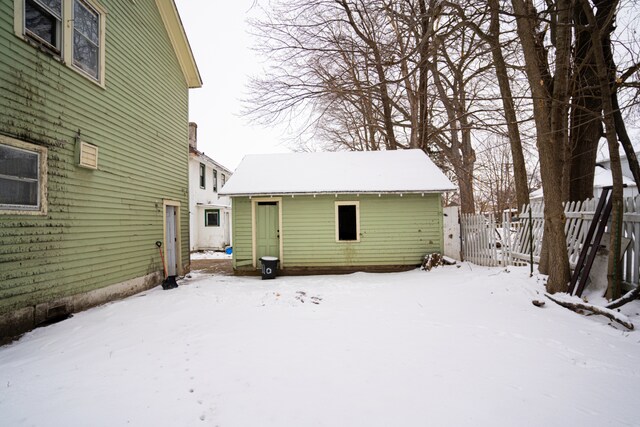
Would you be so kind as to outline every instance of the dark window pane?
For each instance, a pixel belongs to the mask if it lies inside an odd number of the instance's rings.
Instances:
[[[83,70],[92,76],[98,78],[98,47],[94,45],[82,35],[76,32],[74,34],[74,44],[73,48],[74,58],[74,64],[78,66]]]
[[[357,240],[357,230],[356,205],[338,205],[338,214],[339,240]]]
[[[93,77],[98,78],[99,62],[99,52],[100,48],[99,41],[99,14],[94,11],[80,1],[76,0],[74,3],[74,22],[73,56],[74,64],[78,66]]]
[[[4,175],[18,179],[37,180],[38,178],[38,154],[33,152],[29,152],[0,145],[0,175]]]
[[[219,210],[206,210],[205,213],[205,226],[219,226]]]
[[[36,3],[38,3],[46,8],[59,18],[61,17],[61,14],[62,0],[35,0]]]
[[[95,45],[99,45],[99,15],[85,6],[85,5],[78,1],[74,2],[74,30],[81,34]]]
[[[38,207],[38,193],[39,187],[37,181],[22,181],[0,177],[0,205],[17,205]]]
[[[205,188],[206,180],[205,173],[206,169],[204,164],[200,164],[200,171],[199,175],[200,181],[200,186],[201,188]]]
[[[25,27],[28,32],[33,35],[52,46],[58,49],[60,48],[60,39],[59,35],[60,27],[60,23],[59,19],[46,9],[34,2],[29,0],[25,0]]]

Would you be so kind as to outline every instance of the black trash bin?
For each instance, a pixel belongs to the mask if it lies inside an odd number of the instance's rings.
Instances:
[[[273,279],[276,277],[276,273],[277,267],[279,260],[277,257],[265,256],[260,258],[262,266],[262,279]]]

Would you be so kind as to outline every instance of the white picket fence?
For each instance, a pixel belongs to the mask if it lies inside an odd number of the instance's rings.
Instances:
[[[503,215],[501,227],[497,227],[493,213],[476,215],[462,214],[460,220],[463,256],[465,260],[481,265],[489,266],[506,265],[516,265],[528,262],[533,258],[534,263],[539,263],[544,223],[543,202],[538,202],[524,207],[515,222],[507,212]],[[631,241],[623,259],[623,281],[637,286],[640,282],[640,197],[624,199],[623,208],[623,236]],[[583,202],[565,203],[565,232],[570,265],[574,268],[585,242],[586,235],[594,215],[599,199],[593,199]]]

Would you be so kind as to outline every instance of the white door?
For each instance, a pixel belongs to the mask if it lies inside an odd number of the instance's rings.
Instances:
[[[166,226],[165,245],[167,269],[167,273],[169,276],[173,276],[177,275],[177,236],[176,223],[177,225],[176,207],[168,205],[166,207]]]
[[[461,241],[459,217],[459,208],[455,206],[443,208],[444,220],[443,219],[444,235],[444,255],[453,258],[457,260],[461,260]]]
[[[225,245],[229,245],[230,243],[230,219],[229,212],[225,211],[223,216],[224,220],[223,225],[222,223],[223,229],[223,240],[224,240],[223,244]]]

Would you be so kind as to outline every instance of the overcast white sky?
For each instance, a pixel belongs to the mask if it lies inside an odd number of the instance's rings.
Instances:
[[[251,50],[252,42],[246,21],[250,14],[257,14],[257,9],[250,10],[255,0],[215,1],[207,0],[175,0],[203,81],[203,88],[190,90],[190,120],[198,123],[198,148],[212,158],[233,171],[245,154],[284,152],[290,151],[285,145],[280,143],[284,138],[284,126],[279,130],[250,125],[239,114],[241,107],[240,101],[246,92],[246,83],[250,75],[258,75],[261,71],[262,65]]]

